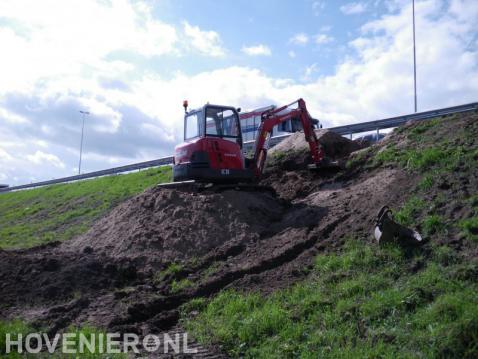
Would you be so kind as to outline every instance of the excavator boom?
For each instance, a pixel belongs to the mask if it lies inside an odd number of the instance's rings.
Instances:
[[[262,117],[262,121],[259,127],[255,145],[255,149],[253,161],[255,174],[259,178],[262,174],[267,156],[268,142],[271,136],[272,131],[275,126],[294,118],[299,118],[303,127],[305,138],[309,145],[314,167],[318,167],[324,159],[324,153],[315,133],[313,125],[313,120],[308,111],[304,99],[300,99],[282,107],[270,110],[263,113]],[[297,104],[297,107],[291,110],[290,109],[293,104]]]

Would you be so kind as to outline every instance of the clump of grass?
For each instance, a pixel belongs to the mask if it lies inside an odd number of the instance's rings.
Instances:
[[[421,190],[425,191],[430,189],[433,187],[434,183],[434,176],[431,174],[426,174],[421,180],[418,184],[418,188]]]
[[[475,194],[468,198],[467,201],[471,206],[473,208],[478,209],[478,194]]]
[[[155,283],[159,283],[163,281],[166,277],[174,277],[181,273],[184,268],[184,265],[180,263],[174,262],[168,265],[165,270],[159,272],[155,274],[153,280]]]
[[[460,259],[456,251],[453,249],[447,246],[438,246],[440,247],[435,247],[433,250],[433,257],[434,261],[444,266],[449,266],[449,265],[458,263]]]
[[[218,262],[213,262],[203,273],[203,279],[207,279],[208,278],[212,275],[219,269],[220,265]]]
[[[446,224],[444,218],[438,215],[434,214],[425,217],[422,223],[422,227],[426,235],[430,235],[435,234],[444,230],[446,226]]]
[[[469,240],[478,241],[478,216],[477,216],[470,218],[460,221],[459,226],[463,231],[465,235]]]
[[[411,196],[398,212],[395,213],[395,218],[401,225],[408,226],[416,224],[416,219],[425,205],[424,201],[416,196]]]
[[[423,171],[428,169],[435,165],[439,164],[444,161],[448,159],[449,154],[445,151],[439,148],[433,147],[423,148],[425,149],[415,150],[409,150],[406,155],[407,159],[407,166],[412,169],[417,169]]]
[[[374,159],[373,164],[377,166],[379,165],[391,163],[399,163],[403,161],[403,157],[404,153],[403,150],[398,149],[393,145],[389,145],[391,146],[386,147],[377,153]]]
[[[386,147],[376,154],[373,161],[373,165],[376,166],[387,164],[395,164],[406,168],[410,170],[417,171],[423,173],[432,170],[435,174],[441,171],[448,171],[456,169],[462,162],[466,163],[465,159],[470,156],[461,146],[455,147],[444,144],[438,145],[423,145],[419,148],[415,147],[410,148],[406,147],[398,149],[393,144]],[[428,177],[428,185],[432,185]]]
[[[185,289],[193,286],[193,282],[190,280],[186,278],[180,280],[179,281],[175,280],[171,283],[171,291],[172,293],[176,293],[181,291]]]
[[[413,141],[418,141],[422,140],[424,134],[429,130],[435,127],[440,123],[440,119],[439,118],[435,118],[429,120],[423,121],[418,125],[412,128],[408,131],[407,138]]]
[[[347,161],[346,163],[346,167],[347,169],[351,169],[358,166],[366,161],[366,159],[370,154],[372,151],[371,147],[369,147],[364,149],[354,152]]]

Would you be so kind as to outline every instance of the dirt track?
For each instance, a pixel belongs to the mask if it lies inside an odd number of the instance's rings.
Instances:
[[[274,162],[262,182],[275,188],[277,194],[229,191],[201,194],[154,188],[121,204],[84,234],[69,242],[19,251],[0,251],[0,308],[4,317],[22,317],[52,332],[61,331],[70,325],[87,323],[112,330],[142,334],[178,328],[179,306],[193,298],[212,295],[226,288],[269,292],[303,279],[317,252],[340,250],[343,241],[352,235],[371,239],[372,220],[382,205],[399,206],[408,196],[406,189],[412,187],[418,178],[395,168],[355,169],[315,174],[302,170],[291,171]],[[173,261],[184,263],[180,270],[160,276]],[[178,290],[173,290],[173,284],[186,280],[188,284]]]

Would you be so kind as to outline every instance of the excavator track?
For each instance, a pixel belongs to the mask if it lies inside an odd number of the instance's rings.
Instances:
[[[269,186],[256,184],[252,183],[223,183],[219,184],[215,183],[207,183],[199,182],[192,180],[187,180],[189,181],[173,182],[160,184],[156,185],[161,188],[180,190],[188,191],[193,192],[216,192],[216,193],[225,191],[230,190],[240,191],[257,192],[269,192],[275,195],[275,191],[273,187]]]

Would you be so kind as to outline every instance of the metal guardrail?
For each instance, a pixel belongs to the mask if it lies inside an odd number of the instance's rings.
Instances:
[[[341,135],[350,135],[352,134],[397,127],[404,124],[409,121],[425,120],[435,117],[464,112],[473,111],[478,111],[478,102],[445,108],[378,120],[328,128],[327,130],[335,132]],[[74,176],[28,184],[4,188],[0,188],[0,193],[61,183],[69,182],[91,178],[122,173],[147,168],[172,164],[174,158],[171,156],[154,160],[92,172]],[[271,138],[270,145],[273,146],[291,135],[287,134]],[[244,150],[249,150],[254,146],[254,141],[249,141],[244,143]]]
[[[327,129],[342,135],[365,132],[389,128],[397,127],[404,124],[409,121],[424,120],[440,116],[457,113],[478,110],[478,102],[468,104],[439,109],[416,113],[407,115],[360,123],[349,125],[339,126],[331,128]]]
[[[122,166],[93,172],[51,180],[28,184],[16,186],[0,189],[0,193],[23,189],[43,186],[74,181],[103,176],[110,175],[132,171],[141,169],[154,167],[171,164],[173,160],[173,156],[168,156],[170,157],[166,157],[154,160],[137,163],[135,164]]]

